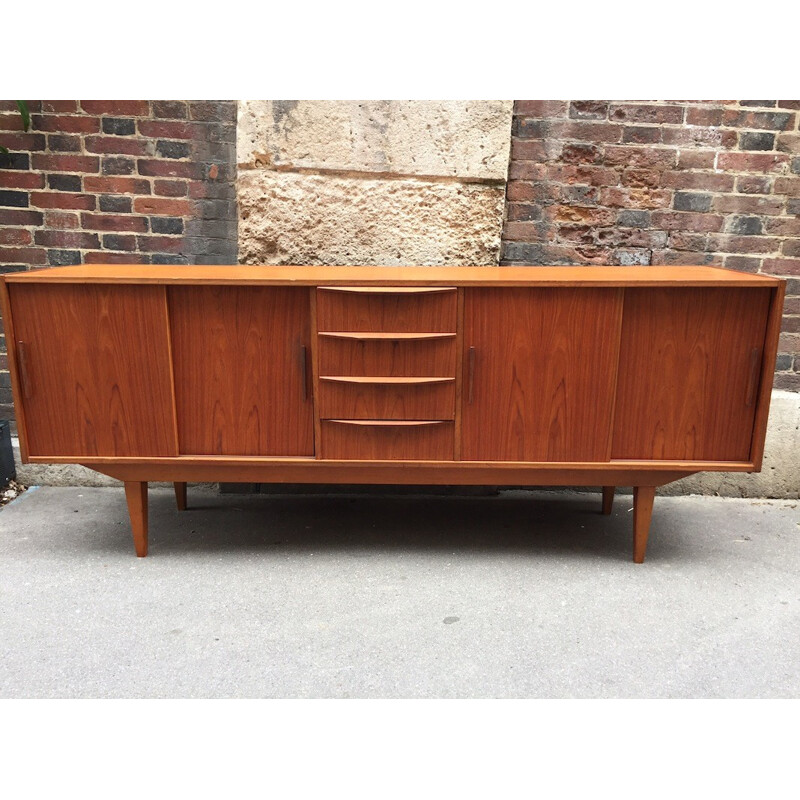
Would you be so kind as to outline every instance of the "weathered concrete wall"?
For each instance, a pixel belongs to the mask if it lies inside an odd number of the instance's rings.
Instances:
[[[295,264],[464,264],[487,265],[498,263],[513,103],[506,101],[244,101],[239,104],[238,142],[239,260],[244,263]]]

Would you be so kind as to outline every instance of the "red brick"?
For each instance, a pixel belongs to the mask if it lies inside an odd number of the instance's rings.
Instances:
[[[736,190],[741,193],[752,194],[769,194],[772,183],[772,178],[765,176],[751,176],[741,176],[736,179]]]
[[[800,259],[780,258],[771,258],[763,260],[762,271],[768,274],[780,276],[783,275],[789,276],[800,275]]]
[[[168,122],[157,120],[139,120],[138,125],[139,133],[143,136],[154,138],[179,139],[193,139],[195,128],[191,123],[177,122]]]
[[[591,164],[601,162],[602,155],[602,151],[598,146],[588,143],[570,143],[564,145],[561,151],[560,158],[562,162],[573,164]],[[550,160],[546,158],[539,160]]]
[[[723,115],[723,124],[727,126],[748,128],[764,130],[790,130],[795,127],[796,116],[789,112],[777,112],[773,111],[765,112],[741,111],[734,109],[727,109]]]
[[[11,189],[31,189],[44,188],[45,182],[44,174],[28,172],[20,170],[2,170],[0,173],[0,188]]]
[[[565,117],[567,113],[568,105],[567,101],[547,100],[519,100],[515,102],[514,109],[515,114],[523,116],[538,117]]]
[[[36,226],[41,225],[43,220],[43,216],[42,212],[28,209],[8,208],[2,208],[1,224],[5,225]]]
[[[139,139],[114,136],[89,136],[84,140],[87,152],[109,154],[120,154],[138,156],[152,155],[153,146],[151,142]]]
[[[660,143],[662,130],[659,126],[626,126],[623,132],[623,143],[634,143],[653,144]]]
[[[99,247],[99,239],[97,234],[80,231],[54,230],[38,230],[35,235],[35,240],[37,244],[47,247],[64,248],[92,248]]]
[[[61,133],[97,133],[100,129],[100,122],[98,118],[85,116],[49,115],[36,115],[32,117],[32,127],[39,131],[43,131]]]
[[[793,132],[791,133],[783,133],[779,134],[776,140],[776,149],[779,151],[794,154],[800,154],[800,134]]]
[[[784,304],[784,314],[796,314],[800,315],[800,297],[786,297]]]
[[[509,166],[508,180],[542,180],[546,175],[546,169],[540,163],[532,161],[512,161]]]
[[[691,107],[687,107],[686,118],[687,125],[695,125],[705,127],[714,127],[722,124],[724,110],[720,108]]]
[[[40,151],[44,150],[46,146],[44,134],[32,133],[12,132],[14,133],[0,133],[0,145],[11,151],[23,151],[27,152]]]
[[[692,232],[680,231],[675,231],[669,235],[669,246],[678,250],[688,250],[696,252],[702,252],[706,250],[707,238],[706,234]]]
[[[610,146],[605,149],[604,162],[609,165],[619,165],[633,167],[673,167],[677,162],[677,150],[669,148],[625,146]]]
[[[44,113],[51,113],[55,112],[68,113],[76,113],[78,110],[78,105],[76,100],[43,100],[41,108]]]
[[[661,174],[658,170],[636,169],[628,169],[623,172],[621,182],[625,186],[656,188],[660,185]]]
[[[204,168],[200,163],[189,161],[162,160],[154,159],[138,159],[137,168],[139,174],[144,176],[173,177],[199,180],[204,177]]]
[[[733,191],[735,179],[731,175],[706,172],[667,171],[662,174],[662,186],[678,189],[695,189],[712,192],[729,192]]]
[[[511,145],[511,151],[512,165],[517,161],[528,161],[543,162],[551,160],[558,157],[561,146],[560,142],[554,142],[550,140],[521,140],[513,137]]]
[[[561,223],[573,223],[585,225],[602,226],[614,225],[616,218],[616,212],[610,209],[587,206],[583,207],[579,206],[556,205],[546,207],[545,216],[549,219]]]
[[[28,245],[32,243],[32,235],[29,230],[22,228],[0,228],[0,245]]]
[[[736,270],[756,273],[760,271],[762,260],[759,256],[743,256],[733,255],[735,256],[725,255],[725,267]]]
[[[670,205],[672,198],[672,192],[664,189],[652,189],[645,187],[607,187],[600,190],[600,201],[603,205],[607,205],[615,208],[638,209],[650,209],[665,208]]]
[[[722,230],[724,222],[724,217],[707,213],[668,211],[654,211],[651,218],[653,227],[660,228],[664,230],[682,230],[698,232],[716,232]]]
[[[800,217],[791,217],[787,218],[773,218],[766,220],[765,227],[765,232],[775,236],[800,236]]]
[[[800,197],[800,177],[779,177],[775,179],[774,188],[774,192],[777,194],[786,194],[792,197]]]
[[[548,228],[547,224],[537,221],[509,221],[505,223],[504,232],[504,236],[506,240],[513,241],[543,241],[542,231]]]
[[[153,186],[154,190],[154,194],[162,196],[173,197],[182,197],[187,195],[187,184],[185,181],[171,180],[155,180]]]
[[[619,184],[619,173],[615,170],[610,168],[582,165],[573,167],[564,167],[564,178],[561,182],[572,184],[574,183],[585,184],[596,186],[613,186]],[[570,173],[565,171],[570,169]]]
[[[623,126],[606,122],[595,122],[571,121],[564,124],[561,133],[562,138],[567,139],[595,142],[612,143],[621,141]]]
[[[40,208],[54,208],[84,210],[94,210],[97,199],[91,195],[66,193],[60,192],[32,192],[30,196],[31,205]]]
[[[0,263],[11,264],[21,264],[42,265],[46,263],[46,253],[44,249],[33,247],[22,247],[18,248],[10,247],[0,247]]]
[[[23,124],[20,116],[17,112],[12,114],[4,114],[0,115],[0,130],[6,131],[19,132],[23,132]]]
[[[800,110],[800,100],[778,100],[777,104],[779,108],[791,109]]]
[[[708,169],[713,168],[716,155],[714,151],[690,150],[679,151],[677,169]]]
[[[133,208],[136,213],[151,215],[183,217],[181,216],[191,216],[193,211],[193,205],[190,201],[182,199],[161,198],[151,197],[139,197],[134,200]]]
[[[181,252],[184,246],[184,240],[182,236],[140,236],[137,237],[139,249],[143,251],[167,253],[177,253]]]
[[[89,252],[84,255],[84,263],[91,264],[139,264],[148,263],[149,260],[147,255],[134,253],[123,253],[104,251],[98,252]]]
[[[691,251],[665,250],[653,250],[651,260],[652,266],[700,266],[704,265],[715,266],[722,266],[724,257],[720,254],[702,253]]]
[[[687,128],[664,128],[662,139],[664,144],[682,146],[719,148],[732,148],[737,145],[738,137],[736,131],[719,129],[719,128],[691,127]]]
[[[117,232],[117,231],[134,232],[146,232],[148,228],[147,218],[128,215],[99,214],[93,213],[85,213],[81,215],[81,221],[83,229]]]
[[[150,183],[146,179],[116,176],[87,176],[84,180],[84,187],[86,191],[103,193],[118,194],[150,194]]]
[[[717,160],[717,169],[743,172],[752,171],[779,171],[788,160],[787,154],[767,152],[762,153],[754,152],[739,153],[734,151],[733,153],[720,153]]]
[[[776,373],[774,379],[773,388],[780,390],[800,392],[800,373],[794,372],[789,373]]]
[[[785,256],[800,258],[800,239],[788,239],[783,242],[781,250],[782,254]]]
[[[42,170],[54,172],[95,173],[99,171],[100,162],[98,157],[68,154],[37,154],[32,154],[32,168],[36,170]]]
[[[147,116],[150,112],[149,102],[142,100],[81,100],[81,108],[88,113],[103,115],[101,114],[131,116]]]
[[[737,254],[750,253],[769,253],[775,250],[775,242],[771,237],[765,236],[751,236],[717,235],[712,234],[709,238],[709,249],[719,252],[728,252]]]
[[[683,106],[668,105],[625,104],[611,104],[609,118],[616,121],[662,124],[679,124],[683,121],[684,111]]]
[[[135,251],[137,246],[136,240],[136,236],[124,234],[107,234],[103,236],[103,248],[118,251]]]
[[[47,211],[44,217],[44,223],[45,227],[53,229],[76,229],[80,227],[80,220],[78,214],[69,212]]]
[[[723,213],[767,215],[781,215],[784,203],[782,198],[774,197],[763,197],[748,195],[716,195],[712,201],[712,207],[715,212]]]
[[[531,182],[517,181],[509,181],[507,185],[506,195],[508,200],[513,201],[525,201],[530,202],[536,200],[541,199],[541,194],[539,189]]]

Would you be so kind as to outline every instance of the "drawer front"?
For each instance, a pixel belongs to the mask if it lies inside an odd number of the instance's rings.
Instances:
[[[391,423],[375,421],[360,422],[352,421],[326,420],[321,423],[321,457],[327,459],[384,460],[452,460],[454,456],[454,422],[419,422]]]
[[[445,332],[455,333],[456,329],[457,305],[457,293],[455,288],[440,289],[414,288],[359,289],[347,290],[343,288],[318,288],[317,293],[317,318],[319,331]]]
[[[456,368],[456,334],[434,334],[445,338],[399,338],[395,339],[375,338],[351,338],[360,334],[320,335],[318,340],[319,362],[320,375],[378,376],[434,376],[454,377]],[[420,334],[408,334],[408,336],[420,336]]]
[[[365,383],[321,378],[319,384],[319,412],[321,418],[404,420],[454,420],[455,400],[455,381],[451,379],[433,383]]]

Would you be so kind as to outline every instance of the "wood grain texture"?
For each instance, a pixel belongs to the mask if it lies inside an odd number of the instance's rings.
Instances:
[[[168,328],[163,287],[153,286],[11,285],[10,295],[16,338],[25,344],[28,396],[23,401],[28,454],[39,456],[74,456],[75,460],[88,455],[130,456],[167,456],[177,454],[168,344]]]
[[[322,420],[321,449],[323,459],[356,459],[401,460],[413,459],[430,460],[445,460],[454,458],[454,426],[452,422],[400,422],[393,424],[383,421],[373,421],[369,424],[341,420]]]
[[[611,515],[613,508],[613,504],[616,486],[602,486],[602,515]]]
[[[137,557],[146,557],[148,552],[148,483],[144,481],[134,481],[126,480],[124,486],[135,549]]]
[[[633,547],[633,562],[639,564],[644,562],[649,534],[655,495],[656,486],[651,485],[647,486],[634,486]]]
[[[321,333],[318,341],[320,374],[328,375],[377,376],[456,376],[456,340],[454,334],[437,334],[448,338],[436,339],[373,339],[357,340],[329,337]]]
[[[754,464],[754,470],[758,472],[762,466],[768,418],[779,340],[782,324],[782,314],[786,285],[784,281],[780,285],[771,290],[770,307],[764,346],[764,356],[762,360],[761,369],[753,429],[750,457]]]
[[[169,287],[169,299],[180,452],[184,454],[302,456],[314,453],[312,400],[303,398],[304,382],[302,348],[310,343],[308,291],[292,288],[188,287]]]
[[[612,458],[741,461],[749,459],[755,407],[746,403],[754,348],[763,352],[770,289],[711,288],[695,289],[676,288],[672,289],[626,289]]]
[[[17,362],[18,348],[13,317],[10,304],[9,287],[0,274],[0,311],[2,311],[2,324],[5,340],[11,384],[20,448],[20,457],[23,463],[28,463],[29,454],[28,450],[26,418],[23,400],[22,375]]]
[[[77,265],[13,273],[4,277],[10,282],[89,282],[183,284],[317,286],[380,286],[389,283],[394,287],[409,286],[564,286],[587,287],[610,286],[672,286],[679,284],[690,286],[777,286],[782,280],[767,275],[746,273],[708,266],[669,266],[623,267],[601,266],[451,267],[309,266],[215,265]]]
[[[173,482],[173,486],[176,500],[177,509],[181,511],[186,510],[187,506],[187,482]]]
[[[456,314],[457,294],[455,289],[431,293],[416,294],[404,293],[352,293],[320,288],[317,292],[317,322],[319,331],[426,332],[456,332]]]
[[[352,383],[330,380],[320,377],[318,405],[321,419],[339,418],[350,419],[423,420],[453,420],[455,411],[455,379],[450,379],[429,383],[384,384],[380,383]],[[400,378],[395,380],[409,381],[430,379]]]
[[[620,289],[527,289],[510,292],[502,289],[469,289],[465,291],[464,370],[472,390],[462,402],[462,456],[463,460],[560,461],[607,461],[612,418],[615,366],[617,362],[622,301]],[[469,354],[474,346],[474,365]]]

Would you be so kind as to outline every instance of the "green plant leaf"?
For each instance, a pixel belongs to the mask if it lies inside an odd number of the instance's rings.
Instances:
[[[16,101],[23,123],[23,129],[26,133],[29,129],[30,125],[30,114],[27,105],[26,101],[22,100],[23,101],[18,100]]]
[[[8,149],[6,147],[2,146],[0,146],[0,153],[7,154],[9,153]]]

